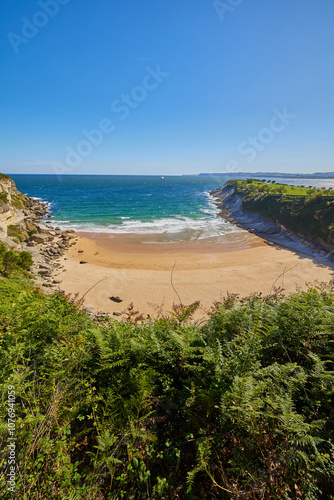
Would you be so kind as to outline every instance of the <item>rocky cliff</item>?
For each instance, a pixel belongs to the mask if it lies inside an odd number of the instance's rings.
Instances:
[[[48,214],[47,203],[41,202],[35,199],[30,198],[18,191],[14,182],[10,177],[0,173],[0,242],[4,242],[6,247],[21,251],[28,251],[32,256],[34,263],[30,270],[37,282],[52,289],[59,281],[53,279],[52,274],[55,269],[59,267],[58,260],[74,242],[70,240],[74,240],[73,230],[62,231],[58,228],[53,228],[50,221],[44,222],[43,218],[51,218]]]
[[[291,207],[288,207],[286,203],[290,197],[276,196],[264,193],[250,194],[239,193],[236,187],[228,182],[210,193],[216,200],[217,205],[220,210],[220,216],[230,221],[270,242],[274,243],[280,246],[316,257],[323,257],[333,261],[333,248],[327,238],[326,243],[324,237],[314,237],[314,234],[309,230],[299,230],[302,226],[301,221],[307,221],[306,227],[311,227],[311,219],[321,226],[318,222],[316,211],[311,217],[309,212],[307,218],[299,206],[299,213],[292,213]],[[293,204],[301,203],[296,196]],[[312,210],[311,206],[308,210]],[[294,225],[291,222],[293,219]]]
[[[17,227],[16,231],[17,235],[16,238],[18,238],[20,233],[24,236],[28,236],[31,231],[39,232],[36,223],[38,221],[47,213],[47,208],[46,204],[33,199],[29,198],[18,191],[14,182],[10,177],[0,173],[0,238],[4,239],[11,236],[16,236],[10,233],[14,231],[13,226]]]
[[[23,218],[23,214],[21,210],[12,205],[12,201],[18,194],[15,184],[11,179],[3,174],[0,174],[0,237],[7,237],[8,230],[8,226]]]

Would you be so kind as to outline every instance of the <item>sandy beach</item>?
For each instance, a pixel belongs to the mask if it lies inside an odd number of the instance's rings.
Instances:
[[[259,292],[267,295],[276,287],[282,287],[285,293],[307,288],[307,284],[316,280],[328,282],[334,278],[333,267],[329,267],[327,263],[267,244],[264,240],[250,233],[242,232],[223,241],[218,238],[184,242],[161,243],[150,235],[116,235],[96,233],[76,233],[75,243],[59,261],[61,267],[54,272],[53,278],[60,281],[59,288],[67,293],[76,294],[85,299],[84,304],[97,310],[110,313],[124,311],[132,302],[137,310],[152,317],[171,311],[173,304],[181,302],[187,306],[197,300],[202,302],[196,316],[205,318],[213,303],[222,299],[228,293],[237,293],[243,296]],[[119,296],[122,300],[121,304],[109,299],[113,296]]]

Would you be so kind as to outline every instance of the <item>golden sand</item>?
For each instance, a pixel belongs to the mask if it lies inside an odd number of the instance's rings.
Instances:
[[[86,233],[78,233],[76,243],[60,261],[64,268],[55,271],[53,276],[63,282],[58,286],[67,293],[85,295],[85,305],[93,307],[98,311],[112,313],[116,311],[123,312],[132,302],[139,311],[154,317],[172,310],[172,306],[180,301],[187,306],[197,300],[202,303],[196,317],[204,317],[215,301],[220,300],[228,293],[237,293],[241,296],[259,292],[270,294],[274,287],[282,287],[286,293],[307,288],[307,284],[316,280],[329,282],[333,277],[333,269],[324,263],[266,243],[261,239],[250,233],[245,232],[225,238],[224,242],[216,238],[189,242],[151,243],[153,237],[138,235],[113,235]],[[124,300],[118,304],[111,300],[110,296],[119,296]]]

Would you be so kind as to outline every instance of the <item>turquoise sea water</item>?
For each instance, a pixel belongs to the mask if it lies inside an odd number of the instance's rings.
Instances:
[[[20,191],[29,195],[50,203],[53,224],[63,228],[85,231],[121,233],[162,234],[167,240],[192,239],[200,239],[242,231],[233,225],[217,217],[217,210],[209,191],[221,186],[227,179],[223,177],[175,176],[160,177],[156,176],[66,176],[61,177],[50,175],[11,175]],[[288,181],[289,183],[311,185],[312,183],[321,186],[334,186],[334,181],[312,181],[299,179]]]

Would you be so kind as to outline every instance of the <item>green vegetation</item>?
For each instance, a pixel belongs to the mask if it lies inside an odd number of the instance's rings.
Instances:
[[[19,193],[17,194],[12,196],[11,200],[11,204],[15,207],[19,209],[23,209],[27,204],[27,200],[25,196],[23,194]]]
[[[3,192],[1,192],[0,195],[0,201],[6,204],[8,203],[8,197],[7,193]]]
[[[0,241],[0,274],[4,276],[8,276],[12,273],[16,271],[22,272],[23,271],[29,270],[33,263],[31,254],[25,251],[18,252],[13,250],[7,250],[4,244]]]
[[[287,229],[296,234],[307,238],[313,242],[331,251],[334,249],[334,190],[330,189],[321,189],[297,187],[280,184],[272,184],[249,179],[246,181],[228,181],[227,185],[235,187],[237,193],[243,196],[242,207],[249,212],[254,212],[282,225]]]
[[[8,235],[10,237],[17,243],[19,243],[27,239],[28,237],[28,232],[26,231],[22,228],[16,225],[9,225],[7,229]]]
[[[9,384],[15,387],[16,453],[17,472],[15,493],[9,492],[3,482],[0,490],[2,499],[135,499],[238,499],[242,498],[299,499],[333,499],[334,460],[333,395],[334,389],[333,352],[334,330],[334,286],[320,285],[284,298],[278,291],[268,297],[254,296],[240,300],[232,294],[216,305],[209,321],[198,327],[189,320],[199,304],[186,307],[175,307],[169,318],[142,320],[130,309],[126,323],[109,319],[96,324],[74,301],[60,294],[45,296],[25,279],[17,278],[0,279],[0,313],[2,416],[8,415],[7,397]],[[5,450],[8,437],[6,417],[1,425],[1,449]],[[3,466],[6,459],[5,451],[1,457]]]
[[[3,180],[9,180],[12,179],[8,176],[4,174],[0,173],[0,181]]]
[[[334,189],[330,188],[328,189],[324,188],[322,189],[300,186],[295,186],[273,182],[263,180],[261,181],[252,178],[245,180],[232,180],[228,181],[228,185],[236,187],[238,193],[260,193],[283,194],[290,196],[317,196],[315,195],[324,196],[329,196],[334,197]]]

